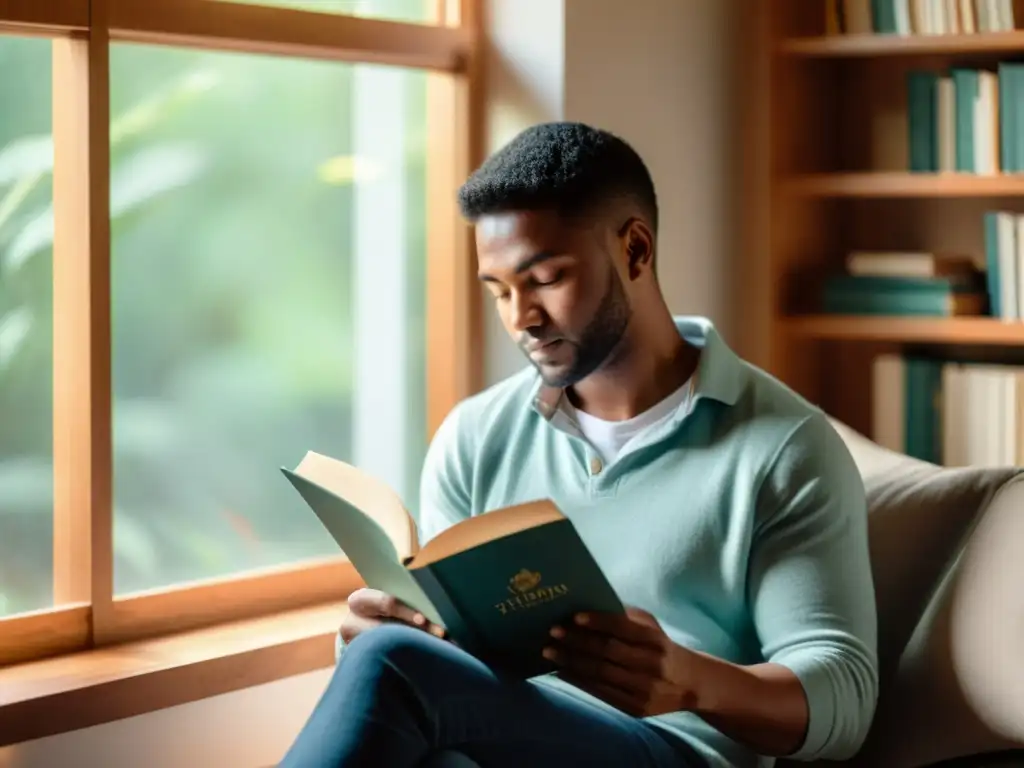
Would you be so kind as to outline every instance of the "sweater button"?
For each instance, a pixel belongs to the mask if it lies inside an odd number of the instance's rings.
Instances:
[[[590,470],[592,475],[597,475],[601,472],[603,468],[603,464],[600,458],[596,457],[591,457],[590,464]]]

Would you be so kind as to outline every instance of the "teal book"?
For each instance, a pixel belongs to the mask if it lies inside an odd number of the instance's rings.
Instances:
[[[1005,173],[1015,173],[1024,170],[1019,150],[1020,138],[1019,134],[1021,65],[1003,61],[998,67],[998,73],[1000,164],[1001,171]]]
[[[983,275],[978,273],[937,277],[908,277],[835,275],[826,279],[822,292],[821,303],[822,311],[830,314],[913,316],[974,316],[984,314],[989,303]]]
[[[824,291],[821,304],[822,311],[827,314],[941,317],[968,316],[981,316],[986,314],[988,303],[987,294],[979,292],[939,290],[888,291],[878,292],[856,291]]]
[[[987,269],[986,274],[987,287],[989,302],[989,312],[994,317],[1000,317],[1002,313],[1001,298],[1002,290],[1000,269],[1001,263],[999,248],[999,224],[1000,212],[990,211],[984,214],[984,243]]]
[[[881,34],[896,34],[898,31],[897,27],[896,0],[872,0],[871,5],[871,9],[873,24],[873,32]]]
[[[414,520],[389,485],[349,464],[311,451],[294,470],[282,468],[283,473],[320,520],[368,587],[389,593],[447,630],[450,639],[504,676],[526,678],[555,671],[553,665],[541,656],[554,625],[567,622],[578,611],[622,613],[625,608],[574,527],[551,500],[542,499],[471,517],[447,529],[420,547]]]
[[[914,172],[938,172],[937,101],[937,90],[938,74],[928,71],[913,70],[907,73],[907,87],[909,162],[909,171]]]
[[[942,434],[941,425],[942,403],[942,362],[923,358],[906,358],[905,363],[905,451],[909,456],[936,464],[942,464]]]
[[[951,74],[954,83],[955,101],[955,151],[957,172],[978,172],[975,161],[975,139],[974,134],[976,105],[979,98],[980,84],[980,76],[978,70],[964,69],[952,69]]]

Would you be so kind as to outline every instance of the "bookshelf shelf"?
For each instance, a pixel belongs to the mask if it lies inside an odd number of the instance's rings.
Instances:
[[[963,34],[901,36],[897,35],[865,34],[832,35],[786,39],[781,42],[780,49],[783,54],[798,57],[835,58],[854,58],[858,57],[977,54],[1003,54],[1024,53],[1024,31]]]
[[[790,335],[810,340],[833,340],[875,342],[890,342],[956,345],[1024,346],[1024,322],[1009,322],[987,317],[961,317],[951,318],[819,315],[785,317],[781,324]]]
[[[1024,174],[1010,174],[989,176],[951,173],[868,172],[864,173],[809,174],[790,177],[784,181],[783,188],[788,194],[812,197],[912,198],[951,198],[1024,197]]]
[[[748,131],[751,200],[767,199],[767,207],[751,206],[743,282],[749,297],[750,332],[769,371],[826,412],[869,436],[878,428],[879,401],[897,390],[932,409],[936,401],[916,378],[880,382],[877,373],[894,361],[902,363],[939,362],[977,381],[987,381],[983,366],[1002,366],[999,372],[1019,371],[1020,393],[1012,403],[1001,395],[991,398],[1001,410],[1012,409],[1024,421],[1024,321],[972,315],[924,316],[910,313],[941,310],[954,300],[960,313],[991,307],[1016,316],[1024,302],[1024,143],[1020,107],[1024,100],[1024,0],[1013,0],[1013,14],[980,15],[977,3],[930,1],[939,14],[912,12],[907,22],[903,0],[756,0],[756,66],[751,68],[753,103]],[[963,295],[953,298],[948,283],[927,276],[964,278]],[[932,34],[964,28],[1013,30],[964,34]],[[855,314],[828,314],[815,308],[838,308]],[[918,285],[883,280],[892,278],[922,279]],[[965,23],[964,7],[974,8],[975,20]],[[1024,466],[1024,431],[1018,460]],[[979,173],[955,172],[951,168],[978,169]],[[894,27],[914,34],[891,34]]]

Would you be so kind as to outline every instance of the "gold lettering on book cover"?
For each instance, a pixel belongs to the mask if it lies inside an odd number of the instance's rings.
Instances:
[[[523,568],[508,580],[507,589],[510,596],[494,606],[503,615],[530,608],[556,600],[569,594],[569,587],[563,583],[551,585],[542,585],[542,575],[538,572]]]

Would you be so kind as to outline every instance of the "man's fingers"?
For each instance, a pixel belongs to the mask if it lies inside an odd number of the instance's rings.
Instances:
[[[392,595],[376,590],[364,588],[353,592],[348,599],[348,604],[350,611],[360,617],[388,621],[398,621],[429,632],[438,637],[445,637],[444,629],[429,622],[423,614],[410,607]]]
[[[588,631],[613,636],[624,642],[632,644],[657,648],[662,646],[664,637],[662,630],[657,625],[653,626],[645,622],[634,621],[628,614],[596,613],[580,613],[573,617],[574,629]]]
[[[662,658],[659,650],[649,646],[637,645],[620,640],[610,635],[579,630],[571,626],[567,628],[557,627],[550,632],[558,645],[569,653],[612,662],[624,668],[656,675],[661,671]]]
[[[380,620],[361,616],[349,610],[342,623],[340,629],[342,640],[346,643],[350,642],[361,633],[366,631],[380,624]]]
[[[416,621],[417,613],[393,596],[378,590],[364,588],[355,591],[348,597],[348,606],[351,612],[363,618],[390,619],[398,619],[411,624],[417,624],[421,625],[426,621],[422,616]]]

